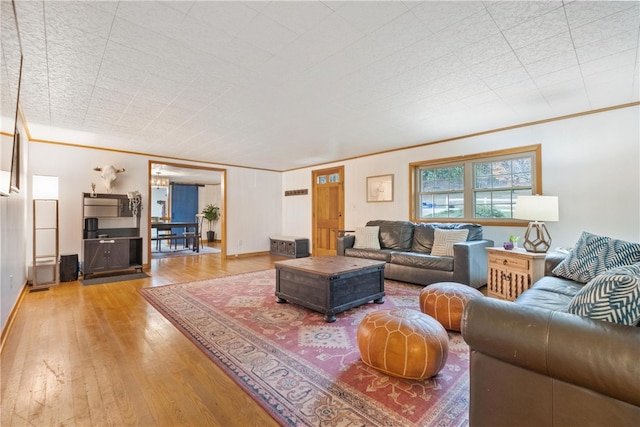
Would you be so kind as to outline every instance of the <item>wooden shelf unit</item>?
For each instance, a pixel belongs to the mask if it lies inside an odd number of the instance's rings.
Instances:
[[[129,206],[129,200],[126,194],[99,194],[83,193],[83,200],[83,258],[83,274],[85,278],[92,274],[133,269],[142,271],[142,239],[140,235],[140,208],[139,206],[135,216]],[[94,218],[97,223],[95,230],[87,230],[87,218]]]
[[[59,223],[58,200],[37,199],[33,201],[33,252],[32,267],[33,278],[31,291],[42,290],[46,290],[52,285],[57,285],[59,282]]]

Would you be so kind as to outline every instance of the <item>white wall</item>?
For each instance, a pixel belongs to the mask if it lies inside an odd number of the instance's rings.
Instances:
[[[224,202],[222,191],[222,184],[216,184],[214,185],[205,185],[199,188],[198,196],[199,204],[198,211],[202,212],[205,206],[209,204],[215,204],[221,209],[220,212],[223,212]],[[222,223],[220,220],[211,226],[211,230],[215,232],[215,240],[221,240],[221,229]],[[201,231],[203,238],[206,238],[206,233],[209,229],[209,225],[205,218],[203,224],[203,228]]]
[[[29,222],[27,213],[30,205],[29,197],[30,189],[30,178],[28,181],[26,170],[29,147],[26,141],[24,129],[21,129],[21,185],[19,193],[12,193],[7,197],[0,197],[0,322],[3,332],[11,311],[15,305],[27,280],[27,259],[31,259],[31,253],[28,249],[27,243],[31,241],[31,232],[31,222]],[[0,138],[9,138],[1,134]]]
[[[640,241],[640,107],[632,107],[501,132],[356,159],[313,168],[302,169],[284,173],[283,190],[311,187],[311,170],[338,165],[345,165],[345,228],[352,229],[374,219],[409,220],[409,163],[425,160],[442,158],[535,144],[542,144],[543,194],[559,196],[560,210],[560,222],[546,224],[553,239],[552,246],[573,246],[582,230],[632,241]],[[283,197],[282,232],[288,234],[311,237],[311,196]],[[366,176],[394,174],[394,202],[367,203],[365,189]],[[525,227],[485,227],[484,236],[500,244],[511,234],[524,235]]]
[[[112,192],[120,194],[135,190],[141,191],[142,199],[141,235],[144,239],[143,262],[147,264],[147,245],[149,206],[148,183],[148,162],[157,158],[117,152],[53,144],[32,142],[29,160],[29,175],[50,175],[59,177],[60,193],[60,254],[78,254],[81,258],[82,232],[82,192],[91,192],[91,182],[97,183],[97,192],[104,193],[105,189],[100,179],[100,172],[92,171],[94,167],[112,164],[118,168],[125,168],[126,172],[119,174]],[[281,216],[280,191],[282,185],[280,172],[256,171],[251,169],[232,167],[221,167],[227,170],[227,224],[227,255],[269,251],[269,235],[280,233]],[[184,162],[184,164],[200,165],[196,162]],[[218,167],[207,164],[201,166]]]

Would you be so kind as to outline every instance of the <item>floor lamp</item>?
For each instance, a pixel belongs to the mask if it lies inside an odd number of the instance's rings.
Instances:
[[[558,200],[558,196],[551,196],[533,195],[531,196],[518,196],[515,207],[514,218],[521,219],[530,220],[525,236],[523,246],[528,252],[541,253],[547,252],[550,248],[552,240],[544,221],[558,221],[559,217]]]

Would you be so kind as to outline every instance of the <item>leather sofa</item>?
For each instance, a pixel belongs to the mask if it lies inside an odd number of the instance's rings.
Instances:
[[[577,316],[566,312],[568,304],[583,284],[554,276],[552,270],[565,256],[561,254],[549,253],[545,260],[545,275],[513,302],[487,298],[474,299],[467,304],[462,319],[462,334],[470,349],[470,396],[469,419],[471,426],[609,426],[631,426],[640,423],[640,328]]]
[[[384,278],[426,286],[437,282],[450,281],[466,284],[478,288],[487,284],[487,253],[485,248],[493,246],[493,240],[482,239],[482,225],[466,223],[414,223],[406,221],[374,220],[367,223],[368,227],[379,227],[379,237],[380,249],[354,249],[355,234],[339,236],[337,240],[337,255],[386,261]],[[466,241],[453,244],[453,256],[430,255],[434,241],[435,229],[448,230],[469,230]]]

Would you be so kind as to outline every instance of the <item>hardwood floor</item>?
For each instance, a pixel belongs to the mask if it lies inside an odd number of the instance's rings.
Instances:
[[[138,294],[140,288],[183,282],[273,268],[273,262],[284,258],[269,255],[223,260],[219,254],[152,260],[148,279],[89,286],[84,286],[77,282],[65,282],[46,291],[26,294],[1,354],[1,426],[274,426],[278,424],[194,345]]]

